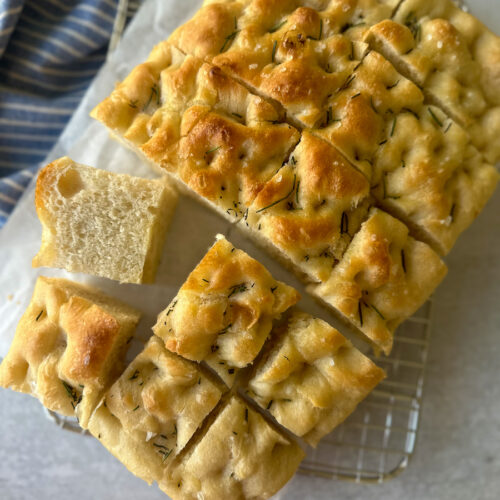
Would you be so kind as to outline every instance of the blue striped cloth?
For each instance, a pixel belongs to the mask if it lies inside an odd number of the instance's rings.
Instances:
[[[22,193],[61,133],[92,79],[105,60],[114,25],[116,34],[118,9],[128,8],[127,19],[137,10],[140,1],[106,0],[0,0],[0,228],[4,224]]]

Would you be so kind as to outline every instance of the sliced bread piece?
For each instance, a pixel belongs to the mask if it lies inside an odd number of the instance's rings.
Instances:
[[[138,311],[115,299],[102,294],[99,290],[63,279],[39,277],[30,304],[19,322],[11,348],[0,366],[0,386],[30,394],[39,399],[44,406],[65,416],[78,416],[80,425],[85,428],[103,393],[122,372],[127,345],[131,338],[141,315]]]
[[[130,283],[153,283],[163,246],[167,229],[177,201],[177,194],[165,179],[149,180],[122,174],[116,174],[75,163],[70,158],[64,157],[48,165],[39,173],[36,189],[36,209],[43,228],[41,249],[33,260],[33,267],[44,266],[62,268],[72,272],[82,272]]]

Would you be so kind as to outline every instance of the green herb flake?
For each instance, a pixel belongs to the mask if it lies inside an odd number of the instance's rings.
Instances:
[[[404,249],[402,249],[401,252],[401,263],[403,271],[406,273],[406,265]]]
[[[348,234],[348,226],[349,222],[348,221],[348,217],[347,213],[343,212],[342,211],[340,230],[340,234]]]
[[[221,146],[217,146],[208,150],[204,153],[205,156],[211,153],[215,152],[221,148]]]
[[[132,376],[128,379],[129,381],[137,379],[139,374],[139,370],[135,370]]]
[[[370,307],[380,316],[382,320],[385,320],[385,318],[381,312],[372,304],[370,304]]]
[[[219,52],[220,53],[222,53],[229,48],[229,47],[234,39],[236,37],[240,30],[234,29],[236,30],[235,31],[228,35],[225,39],[224,43],[221,48]],[[236,19],[235,21],[235,27],[236,29]]]
[[[266,408],[266,410],[269,410],[271,407],[274,401],[272,400],[270,400]]]
[[[397,82],[392,85],[387,86],[386,88],[389,90],[396,87],[399,83],[399,79]]]
[[[44,311],[43,309],[42,309],[37,316],[35,320],[37,323],[38,321],[42,315]]]
[[[394,132],[396,127],[397,119],[397,115],[394,119],[391,130],[390,135],[391,138],[394,134]]]
[[[136,109],[137,109],[138,100],[130,100],[132,101],[128,101],[130,102],[128,103],[131,108]]]
[[[448,132],[451,127],[453,123],[451,120],[448,125],[444,131],[445,135]]]
[[[244,118],[243,117],[242,115],[234,112],[231,113],[231,114],[236,117],[240,119]]]
[[[246,284],[247,283],[240,283],[230,287],[230,292],[228,296],[228,298],[238,293],[242,293],[249,289],[248,288]]]
[[[451,219],[451,221],[454,221],[454,214],[456,206],[456,205],[457,204],[453,203],[451,208],[449,216]]]
[[[429,113],[438,126],[441,127],[443,126],[443,124],[435,114],[430,107],[428,108],[427,108]]]
[[[280,29],[285,23],[286,25],[287,19],[285,19],[280,23],[276,25],[269,30],[269,33],[274,33]]]
[[[296,174],[294,174],[294,177],[292,187],[290,191],[283,197],[268,205],[256,211],[256,213],[259,213],[263,211],[276,205],[285,200],[292,194],[295,189],[296,183]]]
[[[360,325],[362,328],[363,324],[363,318],[362,307],[361,300],[358,304],[358,313]]]
[[[275,56],[277,47],[277,41],[275,40],[273,44],[271,59],[271,60],[274,64],[275,60]]]
[[[135,412],[138,408],[139,410],[140,405],[137,405],[132,411]]]
[[[351,99],[351,100],[356,98],[360,96],[361,94],[359,91],[358,93],[352,96]]]

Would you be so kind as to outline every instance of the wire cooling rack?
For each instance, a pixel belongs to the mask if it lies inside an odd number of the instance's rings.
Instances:
[[[394,347],[389,357],[380,356],[371,358],[380,366],[386,370],[387,377],[358,407],[354,413],[328,436],[323,439],[317,448],[309,453],[299,469],[302,473],[334,479],[344,479],[360,482],[382,482],[393,477],[405,469],[414,450],[421,407],[425,366],[427,360],[432,319],[432,302],[428,301],[415,315],[400,326],[394,338]]]

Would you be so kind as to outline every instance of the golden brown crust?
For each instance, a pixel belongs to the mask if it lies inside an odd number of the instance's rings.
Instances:
[[[154,332],[164,340],[167,349],[189,359],[199,361],[204,360],[230,385],[234,379],[237,371],[253,361],[261,349],[271,329],[273,320],[299,300],[300,296],[294,289],[274,279],[262,265],[242,251],[234,248],[226,239],[220,238],[208,252],[188,278],[173,301],[158,317]]]
[[[296,311],[288,319],[288,323],[279,334],[278,339],[257,366],[253,376],[249,383],[251,394],[263,408],[267,408],[279,423],[307,441],[311,446],[316,446],[320,439],[342,422],[385,376],[384,372],[352,346],[339,332],[323,321],[302,312]]]
[[[204,435],[192,445],[177,468],[171,471],[168,486],[160,484],[160,488],[175,499],[197,499],[201,497],[208,499],[225,498],[237,500],[253,499],[262,500],[269,498],[282,487],[294,474],[300,462],[304,457],[304,453],[299,446],[291,441],[268,424],[264,418],[236,397],[232,397]]]
[[[175,458],[183,449],[221,398],[221,388],[204,374],[196,364],[182,359],[166,350],[161,340],[153,335],[144,349],[132,362],[105,395],[101,407],[92,417],[89,424],[89,431],[112,453],[128,467],[130,471],[147,481],[161,481],[165,473],[164,469],[169,466]]]
[[[406,76],[411,78],[422,87],[431,100],[441,107],[463,126],[474,126],[472,135],[476,146],[482,151],[490,162],[495,163],[500,157],[500,148],[494,139],[500,131],[500,70],[500,39],[475,18],[459,9],[450,1],[434,2],[423,0],[406,0],[398,10],[394,21],[386,20],[370,28],[365,37],[372,47],[384,54]],[[484,141],[485,134],[490,140]]]
[[[40,277],[37,282],[32,299],[17,328],[15,337],[8,354],[0,366],[0,385],[35,396],[48,408],[68,416],[79,415],[81,425],[85,427],[90,416],[103,392],[121,371],[127,342],[132,335],[140,315],[136,310],[104,295],[95,289],[61,279]]]
[[[313,280],[321,281],[328,278],[332,268],[341,258],[343,253],[365,217],[370,204],[369,193],[369,184],[365,177],[355,169],[328,143],[304,131],[300,143],[290,156],[288,164],[281,168],[269,182],[262,187],[247,215],[240,223],[251,228],[261,238],[265,238]]]
[[[408,236],[408,230],[404,224],[378,209],[372,209],[369,218],[354,237],[342,260],[333,270],[329,279],[321,284],[308,286],[309,291],[340,312],[355,325],[380,349],[387,354],[391,351],[394,331],[399,324],[413,314],[427,299],[444,277],[447,269],[439,257],[430,247]]]

